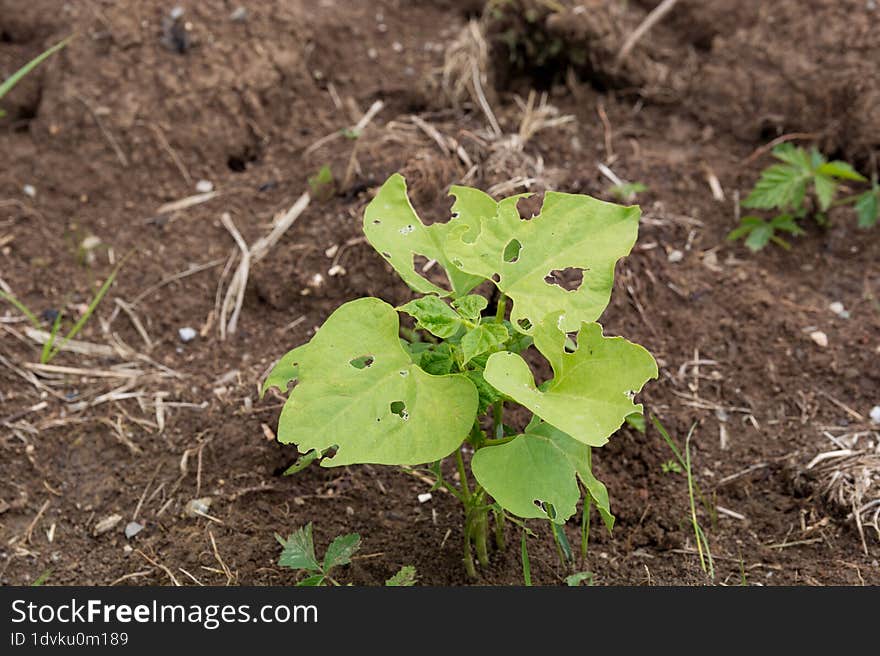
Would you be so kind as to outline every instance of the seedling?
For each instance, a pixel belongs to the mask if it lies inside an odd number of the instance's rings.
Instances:
[[[465,506],[464,561],[469,575],[476,576],[473,550],[482,566],[488,563],[489,513],[494,516],[496,544],[503,545],[505,519],[543,518],[558,526],[554,534],[561,551],[568,547],[561,527],[574,513],[581,498],[597,508],[609,531],[613,524],[607,489],[591,472],[591,448],[603,446],[629,415],[643,411],[632,398],[658,370],[649,351],[620,337],[606,337],[597,321],[610,300],[615,263],[629,253],[637,237],[639,207],[624,207],[581,195],[546,192],[540,215],[522,219],[516,205],[527,193],[497,201],[477,189],[453,186],[453,219],[425,226],[410,205],[403,176],[394,175],[383,185],[364,213],[365,238],[420,297],[396,308],[377,298],[361,298],[338,307],[310,341],[283,356],[264,382],[263,391],[275,387],[284,392],[295,382],[279,419],[278,440],[296,444],[302,456],[328,467],[365,463],[421,467]],[[536,380],[522,353],[542,355],[554,374],[547,381]],[[416,254],[437,263],[447,275],[446,287],[426,277],[425,268],[414,263]],[[505,405],[520,405],[531,413],[531,421],[519,429],[505,420]],[[497,288],[497,306],[490,311],[487,297],[471,292],[480,286]],[[414,328],[400,327],[400,314],[411,317]],[[452,455],[456,477],[440,462]],[[463,451],[473,452],[468,472]]]
[[[329,585],[337,586],[342,585],[330,575],[333,570],[348,564],[361,545],[360,535],[355,533],[338,536],[329,545],[321,562],[316,558],[313,538],[312,523],[293,532],[286,540],[276,534],[276,540],[282,545],[283,550],[278,563],[280,566],[303,572],[308,575],[295,585],[302,587],[313,587]],[[416,582],[416,572],[414,566],[408,565],[401,568],[396,574],[386,581],[386,586],[394,587],[413,586]]]
[[[821,225],[827,225],[827,212],[833,206],[854,204],[860,227],[868,228],[877,222],[880,190],[875,179],[871,189],[857,195],[836,199],[842,181],[864,183],[868,180],[847,163],[839,160],[829,162],[815,147],[809,151],[787,143],[773,148],[772,155],[782,162],[771,166],[764,170],[754,188],[742,204],[745,208],[779,211],[771,220],[750,214],[742,218],[738,227],[729,233],[728,240],[745,239],[746,246],[753,251],[762,250],[770,241],[788,250],[790,244],[779,235],[785,233],[796,236],[804,233],[798,221],[810,216]]]
[[[690,442],[696,423],[691,427],[685,441],[684,457],[675,442],[670,436],[657,417],[652,415],[651,420],[675,456],[675,462],[679,467],[679,471],[683,470],[686,474],[688,486],[690,509],[690,518],[695,537],[701,568],[714,581],[714,565],[707,537],[697,518],[695,497],[699,495],[705,507],[707,505],[705,499],[694,481],[692,470],[690,447]]]
[[[631,202],[636,199],[637,194],[647,191],[648,187],[642,183],[638,182],[634,182],[632,183],[626,183],[616,184],[608,188],[609,193],[622,202]]]
[[[661,470],[665,473],[672,473],[679,474],[683,471],[679,463],[675,459],[671,459],[661,464]]]
[[[316,174],[308,178],[308,182],[311,192],[312,197],[320,201],[327,201],[334,195],[336,188],[335,180],[332,171],[328,165],[324,165]]]
[[[39,55],[23,66],[2,83],[0,83],[0,100],[24,77],[49,57],[66,46],[72,37],[68,38],[51,47]],[[0,108],[0,119],[5,115],[4,111]]]
[[[57,312],[52,322],[48,338],[43,344],[40,360],[41,364],[47,364],[61,351],[68,342],[76,337],[89,320],[99,304],[109,290],[115,280],[122,262],[110,274],[88,306],[86,310],[58,344],[58,338],[63,318],[63,312]],[[0,290],[0,299],[6,300],[24,314],[35,329],[40,330],[41,326],[40,321],[34,312],[21,301],[13,295]]]

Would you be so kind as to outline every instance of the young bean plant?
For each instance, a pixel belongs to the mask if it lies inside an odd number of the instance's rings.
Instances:
[[[497,201],[477,189],[453,186],[452,220],[425,226],[409,203],[404,178],[396,173],[382,186],[365,211],[363,226],[367,240],[419,297],[396,308],[377,298],[360,298],[338,307],[309,342],[285,354],[267,377],[262,391],[275,387],[284,392],[295,382],[279,418],[278,441],[296,444],[302,457],[294,470],[315,459],[325,468],[364,463],[423,467],[465,507],[463,560],[470,576],[477,576],[473,553],[481,565],[487,565],[491,514],[494,518],[496,543],[503,548],[505,518],[544,518],[558,527],[574,514],[582,497],[586,509],[595,504],[609,531],[613,523],[607,489],[591,472],[591,448],[603,446],[629,416],[643,411],[632,398],[659,371],[649,351],[620,337],[607,337],[597,321],[610,300],[616,261],[629,253],[637,238],[640,210],[573,194],[546,192],[539,215],[523,219],[516,205],[528,193]],[[438,263],[447,274],[448,288],[434,284],[415,263],[415,255]],[[553,371],[548,381],[536,380],[523,354],[541,355]],[[525,408],[515,416],[532,418],[520,430],[509,425],[511,408]],[[492,288],[498,303],[489,311],[490,299],[473,290]],[[456,474],[450,477],[440,461],[453,457]],[[578,275],[581,282],[569,290],[559,281]],[[413,318],[414,330],[400,327],[400,314]]]

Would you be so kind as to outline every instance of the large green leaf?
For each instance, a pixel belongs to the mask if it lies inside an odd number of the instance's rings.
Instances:
[[[499,289],[512,299],[511,321],[518,330],[531,334],[531,327],[551,312],[563,312],[563,330],[575,330],[583,321],[593,321],[601,315],[610,299],[616,261],[629,253],[636,240],[640,213],[639,207],[625,207],[581,195],[546,192],[541,213],[530,219],[521,219],[516,204],[521,196],[510,197],[499,202],[496,216],[483,216],[479,229],[472,225],[460,224],[451,228],[446,250],[455,265],[469,273],[494,280]],[[583,280],[577,289],[568,290],[548,280],[555,271],[580,270]]]
[[[495,215],[495,200],[479,190],[454,186],[449,193],[458,199],[452,208],[453,217],[448,223],[436,223],[427,226],[423,224],[408,199],[405,180],[400,174],[393,174],[383,185],[365,210],[363,225],[365,235],[370,244],[388,261],[401,277],[414,290],[424,294],[435,293],[445,297],[451,292],[457,296],[465,294],[483,281],[480,277],[465,273],[451,263],[445,249],[448,232],[457,225],[476,225],[483,214]],[[415,269],[414,255],[421,255],[431,260],[436,260],[445,270],[452,286],[451,290],[444,289],[434,284]]]
[[[337,446],[335,457],[322,459],[322,467],[363,463],[411,465],[435,461],[448,455],[460,445],[473,425],[477,407],[477,392],[472,382],[460,374],[437,376],[428,374],[415,364],[400,342],[398,315],[390,305],[376,298],[363,298],[341,305],[326,321],[309,343],[292,351],[279,362],[269,379],[275,384],[286,387],[288,381],[277,375],[276,371],[294,372],[298,380],[285,405],[279,421],[278,440],[283,443],[295,443],[303,454],[314,448],[320,452]]]
[[[576,351],[568,354],[565,349],[566,335],[558,328],[559,314],[548,316],[534,331],[535,345],[551,364],[555,376],[538,390],[529,366],[519,355],[508,352],[495,353],[489,357],[484,374],[485,379],[499,391],[582,443],[592,446],[602,446],[623,423],[628,414],[642,411],[642,406],[632,403],[632,393],[639,392],[646,381],[658,375],[657,365],[648,350],[619,337],[611,338],[603,336],[601,325],[594,323],[584,323],[578,334]]]

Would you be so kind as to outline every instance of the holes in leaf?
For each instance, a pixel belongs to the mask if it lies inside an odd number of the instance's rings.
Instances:
[[[566,353],[572,353],[576,352],[578,347],[577,340],[578,332],[571,332],[566,334],[564,345],[564,349]]]
[[[514,263],[518,260],[522,246],[521,242],[513,238],[506,246],[503,253],[503,260],[508,263]]]
[[[399,373],[402,377],[404,377],[408,376],[409,372],[406,370],[400,370]]]
[[[399,233],[404,236],[409,234],[415,231],[415,230],[414,226],[410,224],[399,229]]]
[[[540,214],[541,208],[543,201],[543,194],[536,194],[521,198],[517,202],[516,207],[521,219],[524,220],[530,220]]]
[[[372,222],[375,225],[379,225],[381,224],[381,220],[379,219],[373,219]]]
[[[500,283],[501,278],[499,274],[495,273],[491,276],[491,280],[496,283]]]
[[[369,368],[375,361],[373,355],[364,355],[350,360],[349,364],[353,367],[357,369],[362,369]]]
[[[583,277],[584,269],[576,267],[569,267],[565,269],[557,269],[550,271],[543,281],[550,285],[555,285],[567,291],[576,291],[583,283]]]
[[[382,256],[389,260],[391,259],[391,254],[387,252],[381,252]]]
[[[445,270],[436,260],[430,259],[423,255],[416,253],[413,256],[413,267],[415,272],[419,275],[427,279],[434,284],[447,290],[451,290],[451,285]]]
[[[390,404],[390,409],[391,413],[396,415],[405,421],[408,420],[409,416],[408,412],[406,410],[406,404],[402,401],[395,401]]]
[[[525,331],[529,331],[532,328],[532,324],[528,318],[521,318],[517,320],[517,325]]]

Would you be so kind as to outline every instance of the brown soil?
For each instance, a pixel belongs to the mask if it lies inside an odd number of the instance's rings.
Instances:
[[[619,176],[650,187],[638,199],[645,217],[638,245],[619,269],[614,299],[603,321],[607,331],[646,345],[661,363],[661,378],[647,386],[641,400],[681,442],[693,423],[694,476],[716,505],[744,517],[699,512],[715,557],[716,582],[767,584],[880,584],[880,537],[865,529],[865,551],[851,514],[827,502],[804,468],[817,453],[838,448],[824,436],[871,429],[866,413],[880,401],[880,241],[841,209],[827,230],[812,228],[789,252],[770,248],[755,257],[723,239],[734,224],[735,195],[745,193],[768,158],[748,156],[782,131],[812,132],[829,154],[846,156],[869,172],[877,146],[877,10],[860,0],[719,3],[725,10],[685,1],[636,48],[634,58],[652,63],[640,75],[604,76],[594,52],[591,66],[554,55],[540,68],[507,65],[493,27],[494,110],[505,132],[515,132],[522,114],[511,93],[546,88],[551,103],[577,120],[541,133],[519,153],[500,155],[485,141],[485,116],[471,103],[453,104],[441,90],[444,50],[479,10],[478,2],[383,0],[370,3],[290,1],[244,2],[246,18],[231,19],[239,3],[216,0],[185,4],[188,30],[182,53],[163,45],[163,21],[171,4],[159,1],[78,3],[0,1],[0,78],[70,32],[77,38],[1,101],[8,116],[0,121],[5,166],[0,171],[0,277],[30,308],[77,313],[125,253],[129,255],[112,290],[79,338],[97,344],[125,343],[150,359],[62,353],[51,364],[101,370],[132,360],[144,374],[123,390],[136,396],[100,403],[126,380],[30,370],[40,356],[13,308],[0,318],[0,584],[28,584],[48,569],[53,584],[170,583],[169,572],[182,583],[291,584],[296,576],[275,566],[279,550],[274,538],[312,520],[320,548],[338,533],[356,531],[364,538],[362,555],[342,577],[357,584],[379,584],[403,564],[414,564],[424,585],[466,585],[460,557],[462,511],[439,491],[424,505],[416,498],[428,485],[391,467],[310,468],[294,477],[278,476],[296,454],[266,437],[277,421],[279,398],[257,399],[257,382],[281,352],[304,341],[339,303],[367,294],[401,302],[410,293],[359,237],[361,213],[376,186],[394,171],[404,171],[424,217],[446,217],[448,185],[462,180],[469,169],[408,121],[414,113],[456,140],[479,167],[468,183],[485,188],[522,174],[540,178],[537,186],[610,197],[595,162],[606,161]],[[609,486],[618,523],[612,535],[594,529],[587,567],[599,584],[704,584],[689,519],[687,480],[662,468],[673,455],[652,427],[644,435],[626,428],[594,456],[597,475]],[[291,206],[323,164],[331,165],[337,185],[329,200],[313,203],[269,255],[252,269],[238,334],[221,342],[213,312],[220,271],[234,244],[218,217],[228,211],[249,244],[267,232],[271,217]],[[565,576],[546,526],[535,522],[530,550],[536,583],[559,584]],[[518,548],[494,553],[480,583],[517,584],[521,579]],[[349,126],[377,99],[386,104],[359,140],[339,138],[308,151],[318,139]],[[222,195],[184,211],[158,215],[161,204],[192,195],[199,179],[211,180]],[[639,1],[617,17],[608,53],[655,3]],[[149,347],[113,299],[132,301],[145,292],[134,309],[152,342]],[[207,495],[214,521],[186,516],[186,502]],[[215,260],[221,263],[149,291],[170,275]],[[95,537],[94,525],[114,513],[124,518],[114,529]],[[121,532],[135,513],[145,529],[129,540]],[[713,200],[706,171],[718,177],[726,200]],[[841,320],[827,309],[832,300],[844,303],[852,317]],[[79,245],[91,234],[104,244],[86,257]],[[156,394],[163,394],[164,430],[157,428]],[[178,328],[202,330],[194,341],[181,343]],[[829,336],[824,349],[808,337],[817,328]],[[566,22],[566,49],[580,34]],[[540,24],[541,39],[560,28]],[[327,275],[335,262],[345,273]]]

